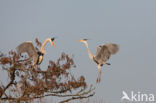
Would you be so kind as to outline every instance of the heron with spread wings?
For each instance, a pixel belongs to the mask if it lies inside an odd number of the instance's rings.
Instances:
[[[117,44],[111,43],[106,44],[98,46],[97,49],[95,56],[92,54],[88,47],[88,44],[87,39],[81,39],[83,40],[78,40],[76,41],[83,42],[85,44],[88,51],[89,58],[94,61],[97,65],[98,70],[98,74],[97,83],[100,82],[101,78],[101,68],[104,64],[111,65],[110,63],[107,63],[107,61],[110,57],[112,54],[116,54],[118,52],[119,48],[119,46]]]
[[[33,65],[34,65],[38,64],[37,65],[41,64],[41,63],[43,59],[44,54],[46,53],[45,49],[44,49],[47,43],[50,42],[53,46],[54,47],[55,47],[54,42],[53,42],[55,38],[47,38],[43,43],[40,49],[40,51],[36,49],[31,41],[28,41],[24,42],[21,44],[16,48],[18,56],[19,55],[21,55],[23,53],[27,53],[30,59],[32,59],[33,63]]]

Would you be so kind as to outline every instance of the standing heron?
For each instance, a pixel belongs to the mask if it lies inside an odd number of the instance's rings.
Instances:
[[[96,55],[94,56],[91,52],[88,47],[88,44],[87,39],[82,39],[84,40],[78,40],[76,41],[83,42],[85,44],[88,51],[89,58],[94,61],[97,65],[98,71],[98,75],[97,82],[100,82],[101,78],[101,68],[104,64],[111,65],[110,63],[107,63],[107,61],[110,57],[111,55],[117,53],[119,49],[119,46],[116,44],[111,43],[105,44],[101,46],[101,45],[97,47]]]
[[[21,54],[26,52],[28,54],[29,58],[33,60],[33,65],[37,64],[37,65],[41,64],[41,63],[43,59],[43,57],[46,52],[44,48],[49,41],[55,48],[54,42],[53,42],[55,38],[47,38],[43,43],[40,49],[40,51],[35,48],[31,41],[27,41],[21,44],[16,48],[17,52],[18,55],[22,55]]]

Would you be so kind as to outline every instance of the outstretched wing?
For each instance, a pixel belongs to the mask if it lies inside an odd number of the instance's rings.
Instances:
[[[97,47],[97,50],[95,56],[98,54],[99,54],[100,51],[102,46],[101,45]]]
[[[104,45],[102,46],[97,47],[97,51],[95,56],[94,59],[100,64],[104,64],[109,58],[111,54],[110,51],[109,51],[107,46]]]
[[[37,54],[37,52],[33,45],[31,41],[27,41],[29,42],[25,42],[19,45],[16,49],[18,54],[25,53],[25,52],[28,53],[29,57],[36,56]]]
[[[106,45],[111,54],[116,54],[119,50],[119,46],[117,44],[111,43],[107,43],[109,44],[105,44],[105,47]]]

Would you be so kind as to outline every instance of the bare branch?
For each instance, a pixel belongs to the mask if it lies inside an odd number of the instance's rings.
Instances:
[[[84,96],[72,97],[66,100],[65,100],[58,103],[63,103],[71,101],[71,100],[80,99],[88,98],[94,96],[95,92],[87,96]]]

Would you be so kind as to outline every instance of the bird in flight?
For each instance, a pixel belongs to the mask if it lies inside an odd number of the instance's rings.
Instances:
[[[119,48],[119,46],[117,44],[111,43],[106,44],[98,46],[97,49],[95,56],[92,54],[88,47],[88,44],[87,39],[84,39],[80,40],[76,40],[85,44],[88,51],[89,58],[94,61],[97,65],[98,70],[98,74],[97,81],[95,82],[99,83],[101,80],[101,68],[104,64],[111,65],[110,63],[107,63],[107,61],[110,57],[112,54],[116,54],[118,52]]]
[[[19,55],[21,55],[23,53],[27,53],[30,59],[32,59],[33,63],[33,65],[34,65],[38,64],[37,65],[41,64],[41,63],[43,59],[44,54],[46,53],[45,49],[44,49],[47,43],[50,42],[51,43],[53,47],[55,47],[54,42],[55,38],[47,38],[43,43],[40,49],[41,50],[37,50],[34,46],[32,42],[33,41],[28,41],[24,42],[21,44],[16,48],[18,56]]]

